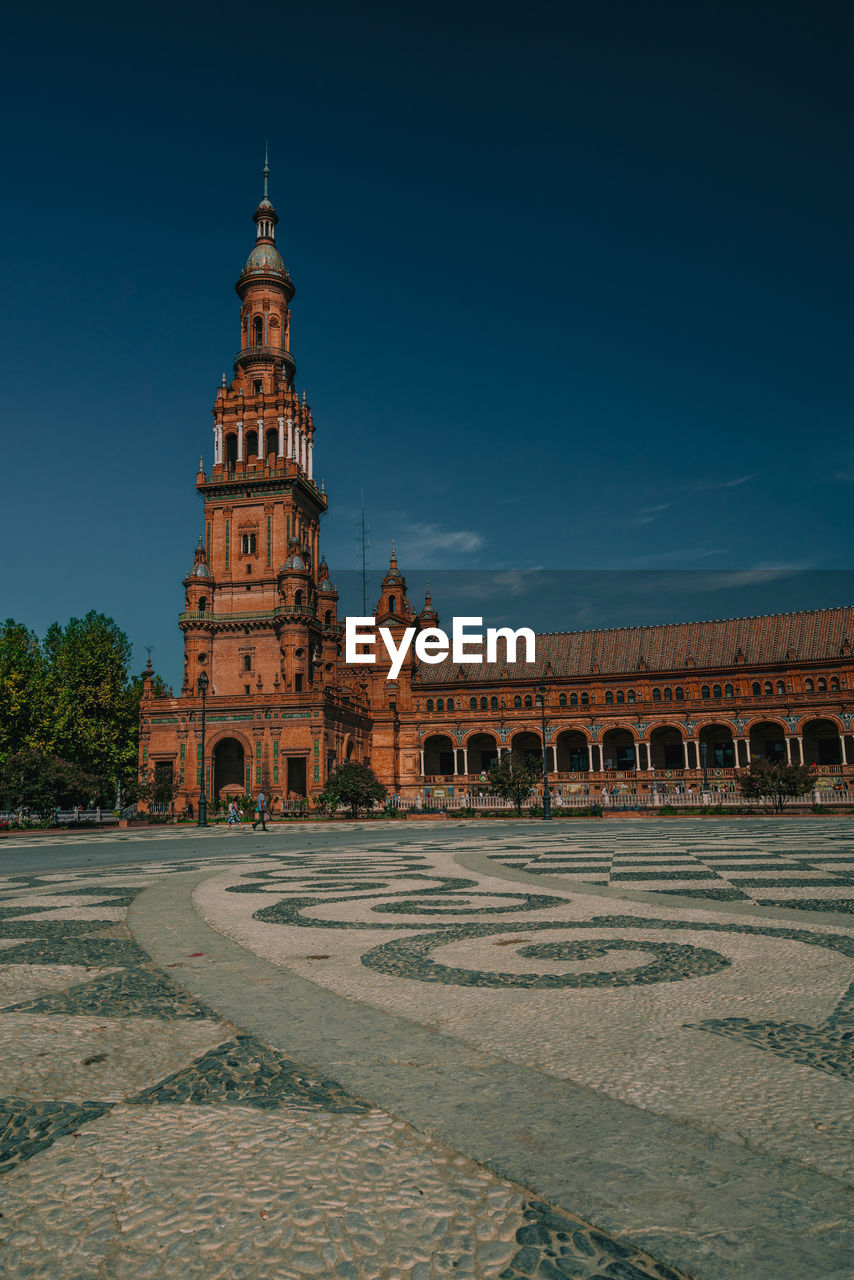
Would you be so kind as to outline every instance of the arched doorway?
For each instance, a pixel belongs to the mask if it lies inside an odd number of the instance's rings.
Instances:
[[[696,767],[703,768],[704,762],[706,768],[731,768],[735,766],[735,749],[731,731],[726,725],[714,724],[702,727],[699,733],[700,751],[700,758]],[[703,756],[705,747],[705,763]]]
[[[511,752],[518,752],[527,757],[533,757],[541,764],[543,754],[541,741],[538,735],[529,731],[522,731],[515,734],[511,741]]]
[[[558,734],[556,744],[556,767],[558,772],[568,772],[587,771],[589,767],[589,752],[587,739],[580,731],[568,730]]]
[[[804,763],[809,766],[814,765],[842,765],[842,746],[838,727],[834,722],[826,719],[815,719],[805,723],[802,728]]]
[[[651,732],[649,742],[650,759],[651,767],[656,770],[685,769],[684,739],[680,731],[673,726],[660,726]]]
[[[604,770],[630,771],[636,769],[636,752],[635,741],[631,733],[626,729],[611,729],[604,734],[601,746]]]
[[[454,746],[450,737],[446,735],[432,735],[424,741],[424,774],[432,776],[453,776],[455,771]]]
[[[213,752],[213,792],[215,797],[225,788],[244,793],[246,785],[244,749],[240,742],[233,738],[224,738],[217,743]]]
[[[498,746],[497,741],[493,735],[486,733],[476,733],[471,736],[467,743],[467,753],[468,773],[473,774],[487,773],[498,758]]]
[[[774,722],[758,722],[750,727],[749,744],[750,761],[765,760],[776,763],[786,760],[785,733],[782,725]]]

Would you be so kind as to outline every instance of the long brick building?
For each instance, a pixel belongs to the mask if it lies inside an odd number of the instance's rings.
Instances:
[[[208,796],[250,792],[261,783],[275,799],[317,793],[336,764],[347,759],[368,761],[389,790],[405,796],[472,791],[502,751],[542,752],[543,701],[547,757],[553,782],[566,790],[649,790],[660,785],[730,787],[736,770],[761,757],[813,765],[819,786],[840,785],[854,775],[854,745],[851,741],[854,607],[843,607],[769,616],[540,635],[534,664],[424,665],[411,655],[394,682],[385,679],[390,665],[346,666],[338,598],[320,549],[320,522],[328,501],[314,478],[314,419],[305,398],[297,396],[289,314],[295,291],[275,240],[278,218],[268,195],[266,166],[263,198],[255,213],[256,242],[235,287],[240,301],[240,343],[230,384],[225,378],[214,403],[211,469],[200,463],[195,485],[204,502],[204,532],[184,584],[184,677],[179,697],[156,698],[149,669],[141,709],[140,770],[143,777],[171,776],[179,809],[198,802],[202,769],[199,674],[208,674],[206,780]],[[439,618],[428,596],[420,610],[412,609],[402,574],[393,555],[375,610],[376,621],[399,636],[407,626],[436,627]]]

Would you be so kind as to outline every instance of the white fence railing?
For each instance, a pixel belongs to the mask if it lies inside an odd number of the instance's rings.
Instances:
[[[78,808],[70,810],[55,809],[49,816],[51,823],[58,825],[75,824],[105,824],[116,823],[123,814],[114,809],[85,809]],[[0,822],[36,825],[42,822],[42,815],[26,808],[12,811],[0,811]]]

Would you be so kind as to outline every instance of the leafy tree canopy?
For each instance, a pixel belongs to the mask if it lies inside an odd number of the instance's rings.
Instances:
[[[360,810],[370,810],[376,802],[384,800],[387,795],[387,790],[378,780],[369,766],[358,762],[347,762],[339,765],[328,779],[316,802],[323,809],[328,812],[333,812],[342,805],[349,808],[351,817],[357,817]]]
[[[808,793],[815,788],[815,778],[808,766],[758,761],[739,775],[738,784],[742,795],[749,798],[763,800],[767,809],[779,812],[791,801]]]
[[[112,619],[92,610],[82,618],[71,618],[66,625],[51,624],[41,644],[35,633],[10,618],[0,626],[0,766],[18,757],[34,752],[43,756],[42,782],[29,767],[22,774],[19,759],[16,777],[28,777],[34,790],[30,803],[36,808],[35,795],[47,789],[70,796],[68,769],[80,770],[87,781],[80,784],[80,804],[95,798],[103,803],[113,802],[119,784],[126,789],[137,774],[139,707],[143,677],[130,674],[131,650],[130,640]],[[155,676],[155,688],[164,693],[162,682]],[[53,769],[54,782],[44,781]]]
[[[512,751],[508,759],[506,753],[501,760],[493,763],[487,778],[491,793],[511,801],[519,814],[533,787],[542,777],[542,762],[534,756],[526,755],[518,751]]]

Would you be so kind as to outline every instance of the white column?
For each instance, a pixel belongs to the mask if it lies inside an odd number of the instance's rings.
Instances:
[[[308,446],[307,470],[309,479],[313,479],[313,439],[309,439]]]
[[[425,754],[423,749],[420,749],[420,772],[423,778],[425,772]]]
[[[284,417],[278,417],[278,446],[277,455],[280,457],[284,456],[284,451],[285,447],[284,440]]]
[[[293,456],[294,449],[293,442],[293,421],[289,417],[287,420],[287,451],[286,456],[289,461]]]
[[[294,429],[294,448],[293,459],[299,466],[301,443],[301,434],[299,426],[295,424]]]
[[[237,424],[238,429],[237,452],[237,462],[243,462],[243,453],[244,431],[243,423],[242,421]]]
[[[257,420],[257,434],[258,438],[257,451],[257,455],[259,462],[266,462],[266,449],[265,428],[263,419]]]
[[[588,745],[588,759],[589,763],[588,768],[588,772],[596,771],[596,768],[594,756],[595,743],[591,741]]]
[[[467,752],[467,748],[462,748],[463,762],[463,773],[467,775],[469,773]]]
[[[702,763],[701,746],[699,738],[694,740],[695,756],[696,763],[694,768],[701,769],[702,767]]]
[[[646,772],[653,772],[654,768],[652,756],[652,746],[651,741],[645,744],[646,748],[647,761]]]
[[[215,424],[213,429],[214,437],[214,466],[219,462],[219,447],[218,443],[219,439],[219,427]]]
[[[791,741],[791,735],[785,735],[784,738],[786,749],[786,753],[787,763],[791,765],[792,764]]]
[[[683,751],[683,766],[686,771],[689,767],[688,762],[688,754],[687,741],[683,739],[682,741]]]
[[[302,433],[301,438],[301,465],[303,472],[307,472],[307,437],[305,433]]]
[[[795,735],[795,739],[798,744],[799,762],[798,760],[799,765],[804,763],[803,737],[799,735]]]

